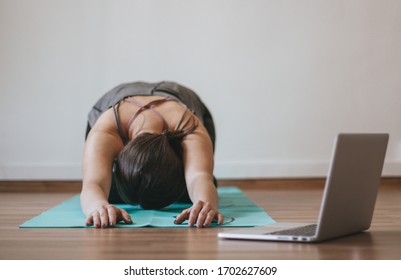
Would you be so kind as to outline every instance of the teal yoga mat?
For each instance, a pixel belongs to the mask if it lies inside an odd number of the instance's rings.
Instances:
[[[256,205],[237,187],[218,187],[219,203],[219,209],[225,218],[224,224],[220,225],[213,223],[211,227],[247,227],[258,226],[275,223],[275,221],[261,208]],[[85,217],[81,210],[79,195],[77,195],[50,209],[20,225],[20,228],[87,228],[84,223]],[[174,224],[175,217],[185,209],[191,207],[192,204],[176,203],[160,210],[142,210],[139,206],[124,204],[117,204],[115,205],[128,211],[132,218],[133,224],[118,223],[115,227],[122,228],[161,227],[177,228],[188,227],[188,223],[184,222],[183,224],[179,225]]]

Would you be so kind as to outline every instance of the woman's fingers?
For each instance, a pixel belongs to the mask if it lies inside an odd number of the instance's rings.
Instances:
[[[189,208],[184,210],[178,215],[177,216],[174,222],[176,224],[180,224],[189,218],[189,214],[191,210],[191,208]]]
[[[224,216],[219,212],[218,211],[217,218],[217,223],[218,225],[222,225],[224,221]]]
[[[199,228],[204,227],[209,227],[216,218],[219,225],[223,223],[224,219],[223,215],[219,212],[211,207],[211,205],[202,201],[198,201],[190,208],[183,210],[176,218],[174,222],[176,224],[180,224],[186,220],[187,220],[190,227],[195,225]]]
[[[190,227],[194,226],[198,219],[198,216],[201,210],[203,202],[201,201],[197,201],[193,206],[189,215],[189,217],[188,222]]]
[[[101,222],[100,216],[99,212],[95,211],[92,215],[93,219],[93,226],[96,228],[100,228]]]
[[[126,210],[117,208],[118,209],[120,213],[119,218],[119,220],[123,220],[126,224],[131,224],[133,223],[131,217]]]
[[[103,228],[105,228],[109,226],[109,216],[108,207],[105,205],[101,207],[99,211],[100,217],[100,226]]]
[[[215,213],[215,211],[211,209],[211,205],[208,203],[201,203],[202,205],[200,209],[199,213],[197,217],[196,224],[198,228],[200,228],[206,226],[207,226],[206,221],[211,211]]]
[[[210,227],[211,224],[215,218],[217,214],[217,211],[213,210],[210,210],[207,214],[206,218],[203,224],[205,228],[206,227]]]
[[[112,205],[108,205],[107,207],[108,219],[108,226],[112,227],[113,226],[117,223],[118,215],[116,209]]]
[[[93,224],[93,216],[91,215],[89,215],[86,220],[85,223],[86,226],[89,226]]]
[[[132,224],[132,220],[130,216],[126,210],[118,208],[112,205],[103,205],[96,210],[91,213],[87,218],[85,222],[86,226],[92,225],[96,228],[104,228],[111,227],[115,225],[122,220],[128,224]]]

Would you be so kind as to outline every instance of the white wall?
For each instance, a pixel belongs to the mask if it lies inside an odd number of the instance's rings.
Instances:
[[[277,177],[305,177],[324,176],[327,170],[333,138],[339,132],[389,132],[391,136],[384,172],[387,176],[401,175],[401,0],[358,1],[322,0],[259,0],[240,1],[236,0],[171,1],[161,0],[126,1],[74,0],[0,0],[0,179],[81,179],[81,159],[87,112],[99,96],[120,83],[139,80],[150,81],[173,80],[193,88],[211,109],[215,119],[218,131],[215,174],[220,178]]]

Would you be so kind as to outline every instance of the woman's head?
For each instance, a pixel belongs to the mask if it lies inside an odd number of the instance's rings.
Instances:
[[[138,203],[145,209],[157,209],[162,208],[178,200],[186,192],[186,186],[184,172],[184,166],[182,156],[182,148],[181,143],[182,139],[187,133],[167,131],[161,134],[143,133],[138,135],[125,146],[117,158],[115,171],[116,185],[120,196],[125,203]]]

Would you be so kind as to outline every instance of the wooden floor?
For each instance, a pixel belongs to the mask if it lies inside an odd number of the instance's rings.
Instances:
[[[201,229],[192,228],[184,229],[161,229],[153,228],[131,229],[72,229],[18,229],[19,224],[79,192],[80,182],[0,182],[0,259],[142,259],[146,260],[173,259],[280,259],[305,259],[309,260],[324,259],[401,259],[401,179],[383,179],[371,228],[366,232],[318,244],[306,244],[252,241],[233,241],[217,239],[217,233],[229,229],[225,228]],[[323,180],[243,180],[241,181],[220,181],[220,186],[237,185],[257,204],[262,207],[277,221],[299,221],[314,222],[317,218],[322,194]]]

